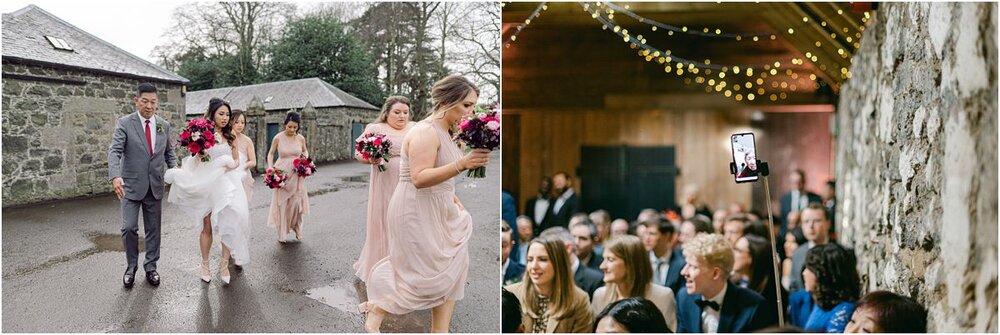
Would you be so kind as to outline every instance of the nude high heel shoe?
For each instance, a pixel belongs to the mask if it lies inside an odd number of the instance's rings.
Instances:
[[[220,277],[224,284],[229,284],[231,279],[230,272],[228,267],[229,259],[225,257],[224,256],[220,262]]]
[[[208,283],[211,281],[211,277],[209,267],[209,262],[206,260],[201,263],[200,272],[200,277],[203,282]]]

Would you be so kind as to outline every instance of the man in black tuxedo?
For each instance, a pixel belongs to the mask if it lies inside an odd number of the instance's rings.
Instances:
[[[552,179],[548,177],[543,177],[539,185],[538,194],[534,197],[528,199],[524,207],[525,213],[534,223],[534,232],[539,233],[544,230],[545,227],[548,227],[546,220],[551,206]]]
[[[820,196],[814,193],[805,190],[805,173],[801,170],[797,169],[789,175],[789,181],[793,188],[792,190],[786,193],[780,198],[781,214],[781,236],[785,235],[787,231],[787,221],[788,213],[792,211],[801,211],[807,207],[810,203],[820,203],[822,200]]]
[[[685,261],[681,250],[674,248],[674,244],[676,231],[674,225],[668,221],[663,220],[658,217],[652,217],[642,223],[646,228],[643,236],[641,236],[644,246],[648,250],[653,272],[653,283],[659,285],[671,288],[676,294],[682,287],[684,282],[680,273],[685,264]]]
[[[567,228],[572,215],[581,211],[579,200],[573,188],[572,177],[562,170],[553,175],[553,185],[556,196],[552,199],[546,223],[542,225],[543,229],[557,226]]]
[[[765,299],[756,292],[732,284],[728,280],[734,261],[731,243],[719,234],[699,234],[693,239],[685,243],[683,251],[687,264],[681,272],[686,281],[685,287],[677,293],[677,314],[678,326],[677,333],[718,333],[751,332],[765,328],[777,323],[777,312],[766,308]]]
[[[593,298],[593,293],[600,287],[604,285],[602,272],[588,267],[582,264],[576,254],[577,245],[573,236],[565,227],[551,227],[538,236],[541,237],[552,236],[563,241],[566,246],[569,262],[571,266],[570,270],[574,275],[574,280],[577,287],[587,292],[591,299]]]

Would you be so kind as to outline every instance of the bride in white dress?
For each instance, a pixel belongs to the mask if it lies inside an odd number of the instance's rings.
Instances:
[[[213,98],[210,102],[205,118],[214,122],[216,144],[206,151],[210,158],[209,162],[202,162],[201,155],[185,157],[180,168],[169,169],[165,174],[165,183],[172,184],[167,201],[182,208],[182,212],[202,221],[197,227],[201,228],[200,242],[202,259],[200,277],[205,283],[210,282],[212,276],[209,267],[209,255],[213,241],[213,236],[218,236],[221,241],[222,254],[219,271],[220,277],[224,283],[229,284],[231,277],[228,268],[230,257],[236,265],[242,266],[249,263],[248,244],[250,231],[249,222],[249,210],[242,180],[246,171],[240,168],[240,153],[234,148],[235,138],[231,130],[229,104],[221,99]]]

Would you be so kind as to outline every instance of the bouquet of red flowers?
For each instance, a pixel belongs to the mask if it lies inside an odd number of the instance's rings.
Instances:
[[[476,111],[468,118],[462,121],[460,125],[460,130],[455,139],[462,142],[468,147],[474,149],[481,149],[494,150],[500,146],[500,119],[497,112],[493,110],[486,110],[482,109],[477,106]],[[466,175],[473,178],[482,178],[486,176],[486,167],[480,167],[470,170]]]
[[[187,147],[192,156],[199,154],[205,154],[201,161],[208,162],[211,158],[205,151],[213,146],[216,142],[214,135],[214,124],[208,120],[203,118],[197,118],[190,121],[185,129],[181,132],[179,142],[180,146]]]
[[[357,139],[355,150],[361,154],[363,158],[377,165],[379,172],[384,172],[386,169],[385,165],[386,165],[390,157],[391,141],[383,134],[369,133],[364,135],[358,140]]]
[[[293,166],[299,176],[305,177],[309,176],[317,171],[317,169],[311,158],[308,158],[301,154],[300,157],[293,160]]]
[[[267,186],[272,189],[283,187],[287,178],[283,171],[279,169],[272,169],[274,168],[266,170],[266,175],[264,181]]]

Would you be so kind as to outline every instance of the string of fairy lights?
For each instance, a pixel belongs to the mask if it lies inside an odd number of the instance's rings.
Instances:
[[[666,30],[666,36],[672,36],[676,33],[705,37],[757,42],[764,39],[776,40],[777,34],[770,32],[738,33],[723,32],[722,29],[705,27],[701,30],[690,29],[686,26],[675,26],[645,18],[631,11],[628,5],[623,7],[612,3],[595,2],[593,7],[588,2],[580,4],[594,19],[601,23],[603,29],[612,31],[637,51],[637,55],[649,62],[655,61],[663,66],[666,73],[684,77],[685,84],[695,83],[703,86],[706,92],[716,92],[738,101],[745,99],[752,101],[758,98],[766,98],[772,101],[787,99],[787,91],[796,91],[800,87],[811,85],[815,88],[820,87],[815,74],[810,74],[807,81],[796,72],[787,67],[781,72],[782,60],[776,60],[762,64],[721,65],[715,64],[708,58],[698,61],[678,56],[668,48],[661,50],[648,44],[647,39],[640,34],[632,35],[613,19],[616,12],[648,25],[654,34],[660,29]],[[842,30],[845,35],[839,35],[843,40],[857,48],[865,24],[870,18],[870,14],[865,12],[860,26],[853,36],[849,35],[850,31],[846,26]],[[787,64],[802,65],[808,60],[817,65],[820,57],[812,50],[805,53],[806,59],[799,58],[783,59]],[[839,55],[850,63],[849,53],[841,47],[837,49]],[[847,67],[840,68],[842,80],[850,78],[851,74]],[[795,28],[801,28],[801,24],[787,28],[788,35],[795,34]],[[804,15],[802,24],[808,24],[810,18]],[[822,47],[822,41],[815,41],[814,45],[818,48]],[[824,19],[819,24],[825,28],[829,25]],[[837,40],[838,34],[831,32],[831,39]],[[826,64],[818,64],[821,70],[826,71]],[[838,10],[838,14],[843,15],[843,10]],[[779,76],[788,77],[779,81]],[[788,82],[789,77],[793,83]]]
[[[541,2],[525,20],[523,24],[520,24],[504,43],[505,47],[509,48],[514,41],[516,41],[517,37],[521,32],[524,28],[531,24],[531,22],[539,16],[541,12],[547,10],[548,6],[546,2]],[[502,3],[501,6],[504,7],[507,3]]]

